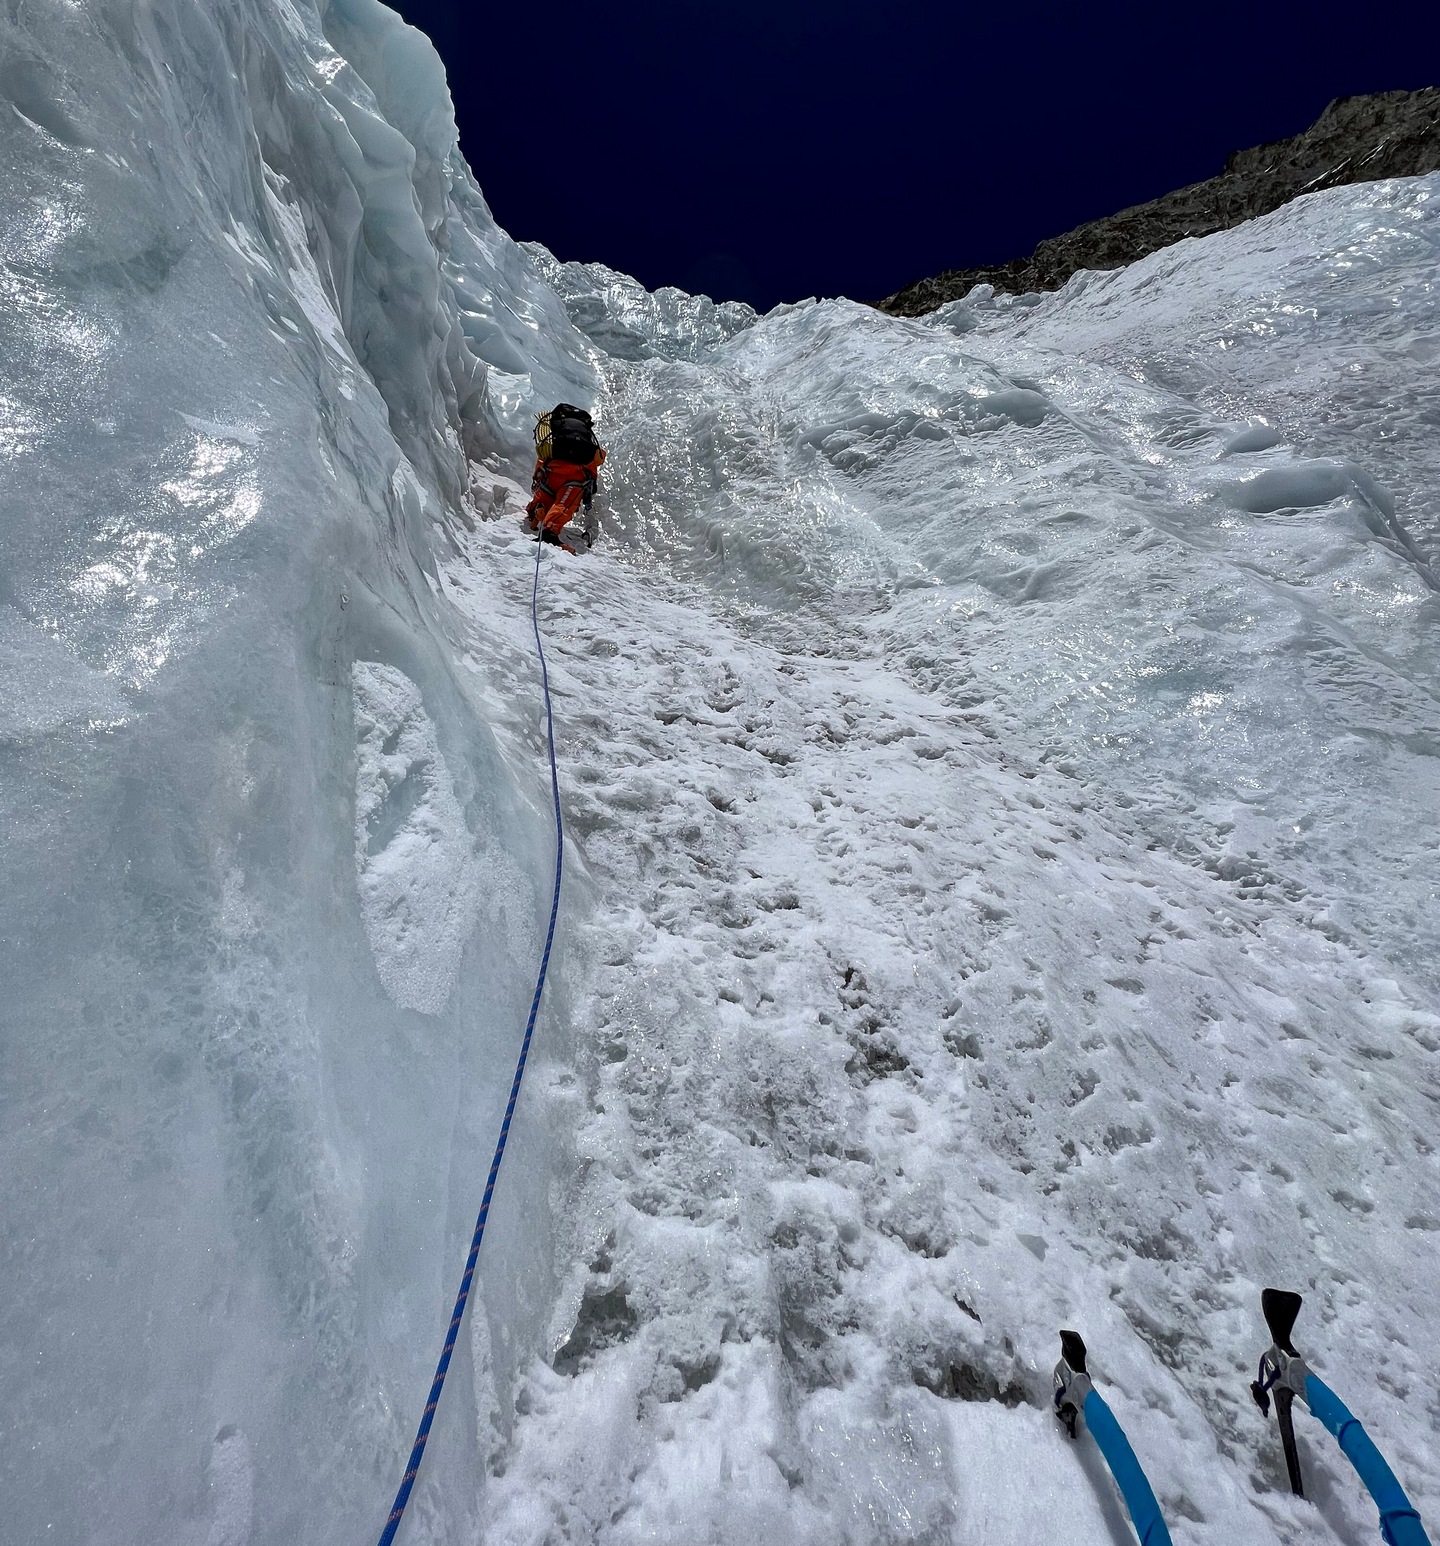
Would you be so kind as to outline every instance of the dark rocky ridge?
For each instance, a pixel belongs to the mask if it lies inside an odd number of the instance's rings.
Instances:
[[[892,315],[919,316],[966,295],[973,286],[984,282],[1011,294],[1058,289],[1079,269],[1104,270],[1122,267],[1183,238],[1205,236],[1270,212],[1303,193],[1352,183],[1423,174],[1440,169],[1440,87],[1339,98],[1330,103],[1314,124],[1300,135],[1230,154],[1220,175],[1041,242],[1030,255],[1001,265],[950,270],[909,285],[876,304]]]

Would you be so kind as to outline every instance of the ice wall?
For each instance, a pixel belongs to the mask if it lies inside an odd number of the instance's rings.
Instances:
[[[624,561],[560,569],[567,622],[555,669],[574,810],[601,893],[585,1016],[593,1098],[576,1102],[585,1200],[558,1356],[526,1379],[526,1412],[490,1489],[491,1539],[1030,1543],[1054,1528],[1089,1546],[1130,1533],[1046,1412],[1057,1325],[1080,1325],[1106,1353],[1101,1377],[1149,1470],[1177,1543],[1373,1538],[1374,1514],[1335,1446],[1302,1431],[1309,1502],[1289,1498],[1278,1442],[1249,1399],[1262,1285],[1293,1284],[1307,1295],[1304,1346],[1345,1386],[1428,1520],[1437,1508],[1437,1409],[1426,1396],[1440,1199],[1435,877],[1437,778],[1435,274],[1440,267],[1440,178],[1340,189],[1045,298],[979,295],[922,323],[899,322],[843,300],[778,309],[713,349],[608,361],[608,529]],[[601,317],[627,305],[623,287],[592,273]]]
[[[1440,801],[1436,683],[1437,554],[1434,341],[1440,208],[1433,175],[1315,196],[1204,242],[1185,242],[1116,273],[1080,275],[1058,295],[996,298],[986,288],[920,322],[897,321],[843,300],[780,310],[699,359],[651,361],[617,379],[612,524],[657,571],[685,573],[779,637],[837,649],[836,609],[875,616],[875,641],[1014,753],[1102,780],[1114,800],[1143,812],[1147,839],[1190,855],[1229,883],[1290,893],[1320,928],[1377,945],[1392,964],[1435,990],[1434,873],[1422,832]]]
[[[0,1032],[0,1486],[8,1541],[126,1542],[356,1541],[376,1529],[425,1384],[476,1199],[474,1156],[489,1143],[523,1008],[536,920],[531,876],[548,866],[548,815],[531,803],[532,720],[485,706],[485,662],[460,667],[466,639],[438,586],[433,557],[467,513],[467,461],[518,445],[532,398],[591,399],[589,349],[524,255],[496,228],[460,157],[441,68],[427,41],[375,2],[110,0],[93,6],[10,7],[0,19],[0,824],[4,834]],[[451,1477],[443,1444],[433,1458],[440,1502],[421,1496],[437,1538],[453,1538],[474,1498],[466,1464]],[[497,1253],[543,1286],[542,1247],[505,1249],[502,1212]],[[527,1312],[511,1301],[499,1319],[523,1347]],[[457,1431],[476,1421],[460,1370]],[[485,1380],[504,1382],[508,1354],[499,1340]]]

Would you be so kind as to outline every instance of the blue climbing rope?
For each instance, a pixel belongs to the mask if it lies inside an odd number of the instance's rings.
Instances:
[[[563,868],[564,829],[560,803],[551,699],[547,669],[538,622],[538,591],[542,543],[537,541],[531,612],[536,649],[541,668],[556,837],[556,855],[554,885],[548,929],[525,1032],[466,1263],[443,1348],[405,1472],[378,1546],[391,1546],[404,1515],[422,1460],[467,1304],[480,1247],[519,1094],[550,961],[559,908]]]

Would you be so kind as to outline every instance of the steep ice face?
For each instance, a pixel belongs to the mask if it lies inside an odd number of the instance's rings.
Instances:
[[[987,297],[913,326],[841,302],[785,309],[701,357],[610,364],[610,528],[635,574],[632,583],[565,570],[560,690],[590,713],[562,714],[576,818],[604,900],[591,922],[594,1105],[577,1134],[577,1269],[552,1325],[553,1367],[533,1371],[491,1522],[496,1539],[548,1526],[575,1539],[1030,1540],[1029,1503],[1089,1541],[1123,1528],[1004,1403],[1041,1404],[1055,1323],[1103,1319],[1108,1383],[1177,1528],[1197,1540],[1301,1538],[1317,1521],[1286,1503],[1276,1443],[1247,1402],[1257,1288],[1281,1280],[1304,1286],[1336,1380],[1373,1394],[1366,1415],[1423,1499],[1435,1494],[1431,1412],[1377,1393],[1422,1382],[1437,1211],[1434,845],[1435,607],[1427,510],[1438,476],[1426,438],[1437,178],[1335,193],[1047,299]],[[1306,1462],[1327,1523],[1343,1539],[1370,1529],[1343,1460],[1313,1445]]]
[[[1221,879],[1197,854],[1163,843],[1098,773],[1027,756],[1023,713],[1002,698],[982,720],[917,687],[875,607],[853,592],[787,611],[717,607],[702,589],[635,565],[558,565],[545,580],[569,817],[598,896],[576,942],[583,969],[581,1080],[562,1094],[574,1160],[559,1169],[569,1276],[550,1327],[551,1358],[525,1375],[520,1416],[487,1500],[487,1538],[1029,1541],[1039,1519],[1063,1517],[1073,1540],[1107,1543],[1125,1530],[1044,1412],[1056,1324],[1081,1324],[1105,1356],[1101,1376],[1183,1540],[1303,1540],[1318,1528],[1313,1510],[1287,1501],[1278,1446],[1249,1401],[1261,1284],[1299,1282],[1331,1377],[1371,1396],[1364,1416],[1425,1506],[1434,1489],[1428,1413],[1379,1394],[1423,1381],[1438,1188],[1431,1141],[1440,1022],[1432,996],[1393,976],[1377,951],[1336,941],[1284,892]],[[513,535],[482,530],[446,577],[479,629],[524,607],[525,572],[505,561]],[[1343,1460],[1317,1442],[1306,1450],[1309,1482],[1338,1538],[1362,1540],[1373,1524]]]
[[[1434,866],[1417,862],[1416,837],[1440,802],[1434,511],[1440,459],[1424,430],[1440,407],[1428,363],[1440,204],[1433,177],[1300,204],[1236,232],[1167,251],[1118,274],[1082,276],[1058,296],[1001,304],[981,293],[922,324],[892,324],[846,302],[790,311],[747,331],[696,369],[679,362],[621,378],[613,524],[668,570],[678,569],[746,605],[814,609],[817,637],[827,640],[834,595],[877,615],[876,630],[917,681],[1030,757],[1100,780],[1143,815],[1151,839],[1195,854],[1226,882],[1288,891],[1321,927],[1375,942],[1407,973],[1435,988]]]
[[[473,1219],[475,1156],[492,1136],[524,1005],[548,815],[510,769],[529,766],[533,723],[499,706],[452,646],[455,622],[434,565],[472,515],[469,459],[523,445],[532,403],[594,396],[590,349],[524,255],[495,226],[459,155],[441,70],[427,42],[372,0],[250,0],[224,7],[122,3],[19,9],[0,17],[0,805],[4,837],[0,1030],[0,1399],[7,1540],[219,1542],[350,1541],[371,1531],[434,1356],[447,1280]],[[484,1378],[502,1393],[530,1311],[507,1300],[505,1260],[524,1261],[528,1292],[544,1300],[543,1244],[506,1248],[508,1207],[543,1213],[544,1145],[534,1144],[542,1190],[503,1202],[488,1301],[497,1307],[496,1353]],[[444,1492],[439,1515],[459,1521],[474,1504],[463,1483]]]
[[[1440,1502],[1434,1415],[1422,1401],[1440,1190],[1432,1132],[1440,1098],[1435,977],[1435,598],[1428,514],[1440,473],[1422,429],[1436,411],[1428,360],[1440,178],[1338,192],[1045,299],[978,296],[926,323],[897,323],[841,301],[782,310],[700,357],[606,362],[610,530],[625,569],[565,567],[550,581],[571,811],[600,897],[585,929],[590,1104],[576,1096],[573,1266],[488,1506],[492,1539],[1028,1540],[1058,1516],[1079,1541],[1120,1539],[1127,1528],[1041,1421],[1057,1324],[1099,1326],[1105,1381],[1182,1540],[1364,1539],[1374,1522],[1341,1457],[1318,1441],[1305,1454],[1315,1511],[1287,1500],[1278,1445],[1249,1402],[1260,1286],[1285,1281],[1307,1292],[1309,1332],[1428,1512]],[[518,578],[470,579],[506,541],[479,533],[473,565],[452,578],[477,618],[521,605]]]

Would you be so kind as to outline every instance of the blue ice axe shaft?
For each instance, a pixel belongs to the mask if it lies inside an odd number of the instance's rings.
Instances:
[[[1124,1499],[1141,1546],[1171,1546],[1171,1537],[1161,1514],[1157,1499],[1124,1432],[1105,1400],[1092,1388],[1085,1397],[1083,1411],[1086,1425],[1097,1443]]]
[[[1054,1371],[1056,1414],[1066,1425],[1072,1438],[1076,1436],[1076,1419],[1081,1413],[1107,1464],[1125,1502],[1141,1546],[1171,1546],[1171,1539],[1154,1493],[1133,1450],[1109,1406],[1095,1390],[1087,1371],[1087,1351],[1082,1337],[1074,1330],[1061,1330],[1061,1358]]]
[[[1305,1379],[1305,1399],[1313,1415],[1334,1435],[1379,1509],[1382,1539],[1390,1546],[1431,1546],[1420,1518],[1391,1469],[1361,1424],[1332,1390],[1312,1372]]]

